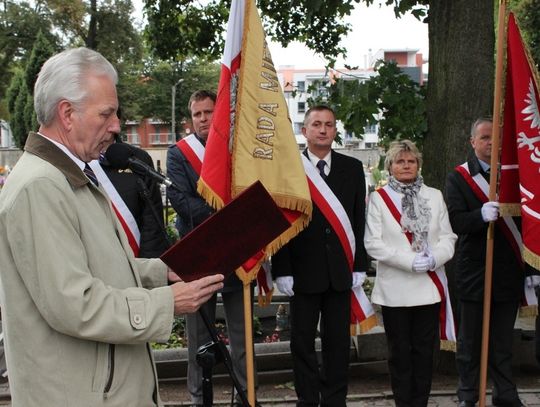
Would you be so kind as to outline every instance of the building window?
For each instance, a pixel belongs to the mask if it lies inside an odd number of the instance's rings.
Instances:
[[[305,81],[298,81],[297,84],[297,90],[300,92],[305,92]]]
[[[131,126],[130,129],[130,140],[131,144],[140,144],[140,142],[137,126]]]
[[[375,124],[371,124],[369,125],[364,127],[365,134],[366,133],[376,134],[377,132],[377,125]]]
[[[301,134],[302,132],[303,122],[295,122],[294,125],[294,133],[297,134]]]
[[[297,107],[298,114],[299,113],[305,113],[306,109],[305,108],[305,102],[298,102]]]

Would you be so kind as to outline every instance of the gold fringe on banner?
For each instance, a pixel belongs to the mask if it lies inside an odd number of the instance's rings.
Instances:
[[[357,336],[365,333],[369,331],[373,328],[377,326],[379,326],[378,320],[375,314],[374,314],[363,321],[361,321],[363,322],[350,324],[350,335],[353,336]]]
[[[538,306],[536,305],[527,305],[529,306],[524,306],[520,307],[519,312],[519,316],[523,318],[532,317],[534,317],[538,315]]]
[[[224,207],[224,203],[220,196],[215,193],[205,182],[201,177],[197,184],[197,192],[206,200],[209,205],[218,210]]]
[[[440,348],[441,350],[450,351],[455,353],[456,351],[456,347],[457,345],[455,341],[445,340],[441,340],[440,343]]]
[[[537,254],[533,252],[525,246],[524,247],[522,254],[523,260],[534,268],[538,270],[540,270],[540,256]]]
[[[264,295],[260,292],[258,294],[258,305],[261,307],[265,307],[269,305],[270,305],[273,295],[274,290],[272,287],[272,290],[268,293]]]
[[[521,205],[518,203],[500,203],[499,212],[501,217],[502,216],[521,216]]]

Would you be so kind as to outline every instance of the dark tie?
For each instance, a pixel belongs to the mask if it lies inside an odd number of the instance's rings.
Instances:
[[[98,180],[95,174],[91,168],[88,164],[89,163],[85,163],[85,166],[83,171],[88,178],[93,182],[95,186],[98,186],[99,184]]]
[[[325,181],[327,177],[327,176],[325,173],[324,169],[326,165],[326,162],[323,160],[319,160],[317,164],[316,165],[319,170],[319,172],[321,176]]]

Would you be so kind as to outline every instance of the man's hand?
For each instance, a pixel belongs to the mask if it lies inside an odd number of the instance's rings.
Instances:
[[[481,209],[482,219],[483,217],[484,222],[487,222],[496,221],[499,216],[499,202],[494,201],[490,201],[485,203],[484,203]]]
[[[357,288],[362,286],[365,280],[367,275],[366,272],[353,272],[352,275],[352,288]]]
[[[205,303],[206,303],[215,292],[223,288],[223,282],[224,276],[220,274],[209,276],[188,283],[182,282],[177,282],[170,286],[172,288],[174,297],[174,311],[175,315],[195,312]]]
[[[290,297],[294,296],[293,286],[294,284],[294,278],[291,276],[285,276],[283,277],[277,277],[275,281],[276,281],[276,285],[279,291],[284,294]]]

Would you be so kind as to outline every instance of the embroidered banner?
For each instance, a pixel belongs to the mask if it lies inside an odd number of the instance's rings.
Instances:
[[[538,73],[527,49],[523,42],[513,14],[509,13],[507,35],[506,82],[505,97],[503,105],[504,111],[502,132],[501,155],[500,159],[501,169],[499,192],[499,200],[502,214],[522,215],[523,259],[536,269],[540,269],[540,202],[540,184],[538,180],[540,169],[540,114],[539,110],[540,102],[538,87],[539,80]]]
[[[255,181],[260,180],[291,223],[291,227],[266,247],[265,251],[246,263],[237,273],[244,283],[248,283],[255,278],[262,260],[275,252],[303,229],[310,219],[312,206],[307,183],[298,154],[298,149],[288,114],[287,106],[267,44],[261,22],[253,0],[232,0],[217,99],[198,186],[199,193],[213,206],[218,209]]]

